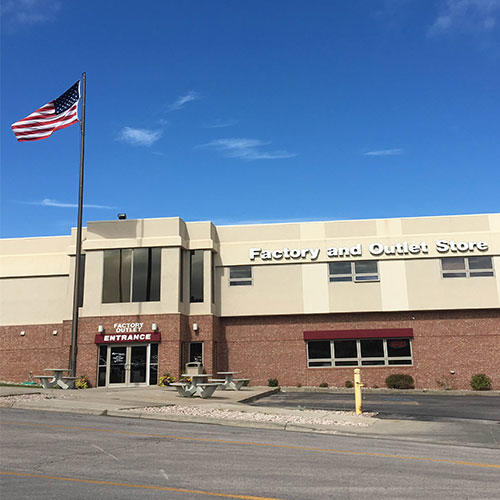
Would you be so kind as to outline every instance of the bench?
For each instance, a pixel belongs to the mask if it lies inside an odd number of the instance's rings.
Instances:
[[[36,375],[32,378],[39,379],[42,386],[45,389],[54,387],[54,376],[38,375]]]
[[[210,378],[211,382],[216,382],[220,384],[220,390],[232,389],[233,390],[240,390],[244,383],[250,381],[250,379],[235,379],[230,375],[226,375],[226,379],[211,379]]]
[[[211,397],[220,384],[216,383],[203,383],[193,384],[189,382],[178,382],[170,384],[170,385],[176,388],[180,396],[185,397],[191,397],[197,393],[201,398],[206,399]]]
[[[179,395],[183,397],[191,397],[196,392],[194,386],[188,382],[178,382],[174,383],[171,383],[170,386],[172,386],[176,388],[178,392]]]
[[[66,369],[53,369],[49,368],[44,371],[51,371],[54,373],[51,375],[40,375],[33,377],[40,380],[42,387],[46,389],[53,388],[57,386],[64,389],[74,388],[74,382],[78,377],[63,376],[62,373],[70,371]]]
[[[209,398],[213,395],[214,391],[221,385],[218,383],[204,383],[200,384],[196,384],[198,385],[196,387],[199,394],[203,399]],[[200,388],[200,390],[197,389]]]
[[[76,380],[80,377],[71,377],[67,376],[69,377],[63,377],[61,378],[62,382],[66,384],[68,387],[66,388],[74,388],[75,380]]]

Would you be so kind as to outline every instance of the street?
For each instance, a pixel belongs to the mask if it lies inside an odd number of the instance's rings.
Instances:
[[[229,427],[216,425],[194,424],[1,408],[0,413],[2,458],[0,470],[2,498],[33,498],[42,499],[65,498],[158,498],[181,499],[209,497],[251,499],[275,498],[286,499],[377,498],[497,498],[500,490],[500,450],[489,448],[409,442],[393,439],[382,439]]]

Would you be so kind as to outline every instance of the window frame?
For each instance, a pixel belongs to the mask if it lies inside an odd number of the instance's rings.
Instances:
[[[483,255],[479,256],[478,255],[474,256],[457,256],[441,257],[440,260],[441,279],[466,278],[491,277],[495,277],[495,273],[492,256],[487,255]],[[473,258],[475,257],[485,257],[489,258],[491,263],[491,267],[487,268],[483,268],[471,269],[469,259]],[[448,259],[464,259],[464,268],[454,270],[450,269],[443,269],[443,262]],[[450,274],[459,274],[465,274],[465,276],[455,276]],[[485,274],[481,275],[480,273],[492,273],[490,274]],[[450,275],[444,276],[449,273]]]
[[[254,282],[253,273],[253,266],[249,265],[239,265],[237,266],[229,266],[228,279],[228,286],[253,286]],[[231,270],[238,268],[249,268],[249,277],[239,277],[231,278]]]
[[[330,358],[309,358],[309,342],[324,342],[326,340],[310,340],[306,341],[306,367],[315,369],[322,368],[341,368],[362,367],[366,368],[381,367],[406,366],[413,366],[413,342],[411,337],[391,337],[387,338],[367,338],[345,339],[330,339]],[[383,356],[361,356],[361,342],[364,340],[381,340],[383,344]],[[344,358],[339,358],[335,356],[335,342],[342,341],[356,341],[356,357]],[[407,340],[409,344],[410,356],[389,356],[387,342],[396,340]],[[405,362],[401,363],[394,363],[394,361],[410,361],[410,363]],[[322,367],[318,364],[315,366],[311,363],[323,363]],[[370,362],[378,362],[378,364],[370,364]]]
[[[379,260],[364,260],[341,261],[328,262],[328,278],[330,283],[346,282],[361,283],[380,282]],[[365,262],[374,262],[376,266],[376,273],[371,272],[356,272],[356,263],[363,263]],[[351,267],[350,273],[339,273],[337,274],[332,272],[333,266],[337,263],[342,263],[346,264],[349,263]],[[375,273],[377,278],[369,279],[362,279],[365,277],[375,276]]]
[[[131,248],[107,249],[103,250],[103,268],[102,283],[101,304],[120,304],[133,303],[156,302],[161,302],[161,279],[162,257],[162,247],[135,247]],[[112,251],[120,251],[120,264],[118,267],[118,272],[121,277],[123,272],[122,265],[122,253],[125,251],[130,251],[130,267],[128,279],[129,280],[128,291],[129,300],[113,301],[104,301],[105,291],[105,254]],[[144,250],[148,250],[148,268],[150,273],[147,277],[146,286],[151,286],[151,282],[153,278],[153,250],[157,249],[158,253],[158,277],[154,279],[158,279],[158,298],[153,300],[134,300],[134,284],[135,280],[134,275],[134,255],[136,250]],[[151,290],[146,293],[150,294]]]
[[[189,250],[189,303],[205,303],[205,275],[204,277],[205,269],[205,254],[203,249]],[[198,277],[200,282],[197,284],[195,277],[196,266],[200,266],[198,270],[200,274]],[[198,295],[194,295],[195,291],[200,293]]]

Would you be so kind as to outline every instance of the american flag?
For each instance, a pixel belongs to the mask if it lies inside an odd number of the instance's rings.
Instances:
[[[26,117],[12,124],[11,127],[18,141],[27,141],[43,139],[48,137],[55,131],[61,129],[78,122],[78,102],[80,97],[79,88],[80,81],[78,81],[59,97],[38,109]]]

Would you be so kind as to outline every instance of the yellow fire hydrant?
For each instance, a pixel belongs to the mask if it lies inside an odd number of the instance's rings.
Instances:
[[[361,381],[360,369],[356,368],[354,371],[354,381],[355,403],[355,411],[357,415],[362,414],[362,396],[361,387],[365,386]]]

